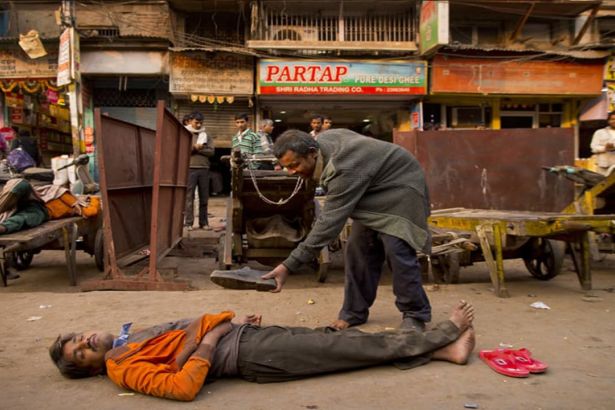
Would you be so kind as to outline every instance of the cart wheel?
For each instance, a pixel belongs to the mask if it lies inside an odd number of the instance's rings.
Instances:
[[[219,239],[216,258],[219,270],[228,270],[232,267],[231,266],[224,263],[224,255],[225,239],[225,235],[227,234],[222,234],[219,238]]]
[[[527,269],[534,277],[540,280],[549,280],[558,275],[561,269],[565,253],[566,244],[561,241],[538,238],[531,241],[529,249],[523,259]]]
[[[13,261],[16,269],[21,271],[26,269],[30,266],[34,256],[33,252],[27,251],[20,251],[14,253],[14,257]]]
[[[97,268],[100,272],[104,272],[104,240],[103,233],[102,229],[98,229],[95,234],[94,255],[95,263]]]

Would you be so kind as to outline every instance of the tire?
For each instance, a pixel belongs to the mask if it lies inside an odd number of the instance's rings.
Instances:
[[[540,280],[550,280],[560,273],[565,253],[566,246],[565,242],[539,238],[531,240],[528,248],[523,258],[526,267],[532,276]]]
[[[30,266],[34,256],[34,253],[30,251],[20,251],[14,253],[13,263],[15,268],[20,271],[26,269]]]
[[[99,271],[102,272],[104,271],[104,238],[102,229],[98,229],[95,236],[94,253],[94,257],[96,266]]]

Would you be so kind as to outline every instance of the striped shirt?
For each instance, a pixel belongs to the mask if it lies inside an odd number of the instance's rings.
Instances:
[[[239,132],[233,136],[232,141],[232,150],[239,148],[242,154],[250,156],[256,154],[263,154],[260,137],[254,132],[249,128],[242,132]]]

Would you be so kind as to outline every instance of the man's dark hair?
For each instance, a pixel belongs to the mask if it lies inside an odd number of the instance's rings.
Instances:
[[[324,122],[324,120],[330,120],[331,122],[332,118],[331,115],[326,114],[322,116]]]
[[[281,134],[276,141],[273,148],[273,153],[275,157],[280,158],[288,151],[292,151],[298,155],[298,156],[305,157],[311,152],[315,150],[319,150],[319,143],[307,133],[296,129],[290,129]]]
[[[58,336],[49,349],[49,353],[52,360],[63,376],[72,379],[84,378],[93,376],[96,369],[78,366],[73,362],[66,360],[63,355],[63,351],[65,344],[75,336],[75,333],[70,333]],[[102,369],[104,374],[106,369]]]
[[[239,120],[242,119],[246,121],[246,123],[249,119],[249,117],[247,113],[240,113],[235,115],[235,120]]]
[[[195,111],[190,114],[190,118],[202,122],[204,119],[204,117],[202,113],[197,111]]]
[[[182,123],[184,124],[188,122],[192,119],[192,114],[187,114],[182,117]]]
[[[324,119],[324,116],[320,114],[313,114],[310,118],[310,120],[319,119],[322,123]]]

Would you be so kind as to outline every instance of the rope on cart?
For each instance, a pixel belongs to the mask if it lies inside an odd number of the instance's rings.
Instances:
[[[265,196],[260,190],[257,184],[256,178],[252,169],[253,168],[247,167],[254,187],[258,195],[265,203],[279,206],[283,205],[287,203],[298,193],[301,188],[303,184],[303,179],[298,176],[295,187],[293,191],[289,197],[285,199],[280,198],[277,202],[270,199]]]

